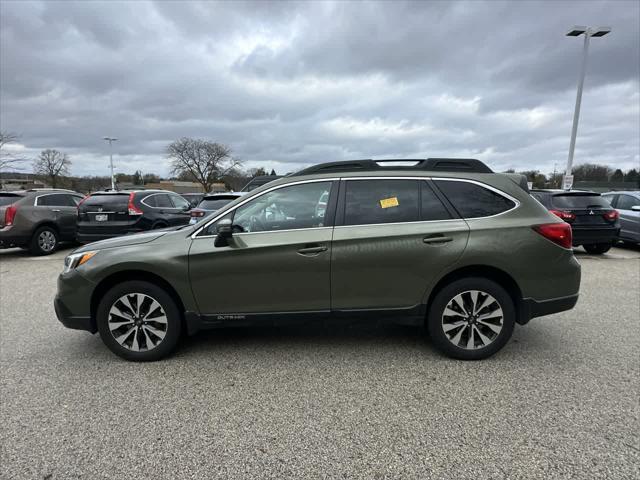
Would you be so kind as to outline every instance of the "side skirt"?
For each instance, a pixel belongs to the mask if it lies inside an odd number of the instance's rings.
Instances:
[[[185,312],[185,320],[188,334],[191,335],[201,330],[230,327],[255,326],[275,326],[312,324],[335,325],[348,325],[354,323],[365,323],[383,324],[390,323],[413,326],[423,326],[426,313],[426,305],[421,304],[411,307],[376,309],[356,309],[334,310],[278,312],[229,313],[209,314],[200,315],[194,312]]]

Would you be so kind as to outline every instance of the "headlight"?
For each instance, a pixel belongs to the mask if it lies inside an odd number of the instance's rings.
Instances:
[[[88,251],[86,252],[72,254],[66,257],[64,263],[64,268],[63,273],[66,273],[89,261],[90,259],[98,253],[98,251]]]

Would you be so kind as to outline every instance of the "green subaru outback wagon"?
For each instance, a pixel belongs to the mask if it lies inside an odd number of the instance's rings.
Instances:
[[[253,324],[279,324],[314,317],[347,322],[353,316],[376,321],[383,317],[406,324],[425,325],[434,346],[449,356],[461,359],[485,359],[507,344],[516,323],[526,324],[531,318],[571,309],[579,299],[580,267],[571,250],[571,227],[534,200],[515,176],[494,173],[478,160],[430,159],[425,160],[336,162],[314,166],[267,184],[225,206],[196,225],[120,237],[86,245],[69,254],[59,279],[55,307],[59,320],[69,328],[98,332],[109,349],[126,360],[155,361],[173,352],[181,336],[204,329]]]

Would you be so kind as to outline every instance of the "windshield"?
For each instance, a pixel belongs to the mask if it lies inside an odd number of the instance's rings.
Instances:
[[[559,194],[553,196],[552,201],[553,207],[558,208],[574,209],[587,208],[610,208],[609,202],[600,195],[592,194]]]

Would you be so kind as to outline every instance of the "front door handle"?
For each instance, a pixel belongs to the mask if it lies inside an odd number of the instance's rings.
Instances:
[[[431,236],[425,237],[423,239],[423,243],[428,244],[438,244],[450,242],[454,239],[453,238],[441,235],[435,235]]]
[[[327,250],[327,246],[323,245],[315,245],[317,246],[312,246],[303,248],[298,250],[297,252],[302,255],[310,256],[314,256]]]

